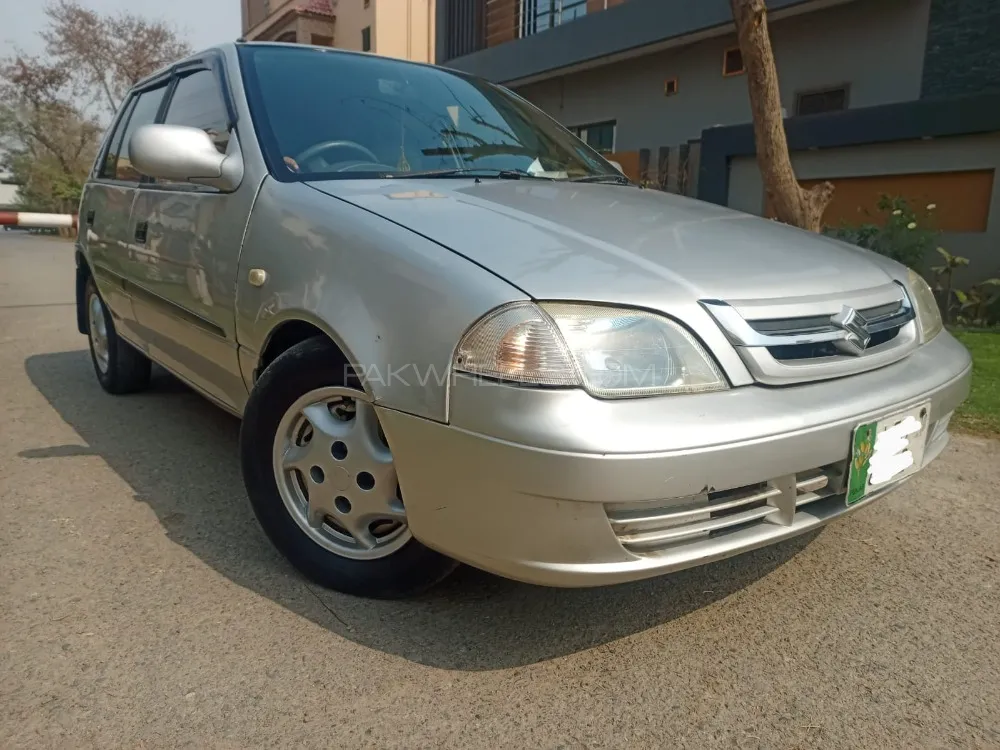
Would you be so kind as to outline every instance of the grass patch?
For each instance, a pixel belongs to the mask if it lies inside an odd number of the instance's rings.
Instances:
[[[962,330],[952,332],[970,351],[973,361],[973,371],[970,395],[966,402],[959,408],[953,420],[953,426],[982,435],[1000,437],[1000,331],[982,331]]]

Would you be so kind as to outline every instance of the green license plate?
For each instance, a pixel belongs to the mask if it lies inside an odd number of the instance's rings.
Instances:
[[[846,503],[849,507],[859,502],[871,492],[891,483],[899,481],[919,470],[922,466],[929,418],[929,404],[923,404],[878,420],[858,425],[853,434],[847,485]]]

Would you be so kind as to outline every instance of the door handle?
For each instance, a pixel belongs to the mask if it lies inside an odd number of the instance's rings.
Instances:
[[[92,209],[87,211],[86,216],[86,222],[87,226],[93,226],[95,218],[95,211],[96,210]]]
[[[148,222],[138,222],[135,226],[135,230],[134,234],[136,242],[140,244],[145,244],[147,238],[148,226]]]

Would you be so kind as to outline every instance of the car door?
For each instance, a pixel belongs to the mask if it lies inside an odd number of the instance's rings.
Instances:
[[[136,127],[155,122],[166,91],[167,80],[132,93],[122,108],[81,199],[81,214],[82,224],[80,241],[84,248],[98,289],[116,321],[116,327],[125,338],[140,346],[144,343],[138,333],[128,283],[136,261],[130,242],[130,214],[141,176],[129,163],[126,145]]]
[[[153,358],[210,397],[239,412],[248,396],[239,366],[234,317],[236,277],[243,234],[255,190],[245,183],[231,193],[190,183],[148,179],[139,186],[131,216],[133,242],[144,259],[132,298],[138,325]],[[234,110],[228,97],[222,61],[213,56],[177,69],[160,122],[201,128],[210,134],[222,154],[239,149]]]

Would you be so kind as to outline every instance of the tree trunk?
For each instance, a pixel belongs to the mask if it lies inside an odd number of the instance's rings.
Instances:
[[[779,221],[818,233],[822,227],[822,217],[833,196],[834,186],[827,181],[806,191],[798,182],[792,167],[784,126],[776,66],[768,31],[765,0],[729,0],[737,28],[740,49],[747,74],[758,161],[768,202]]]

